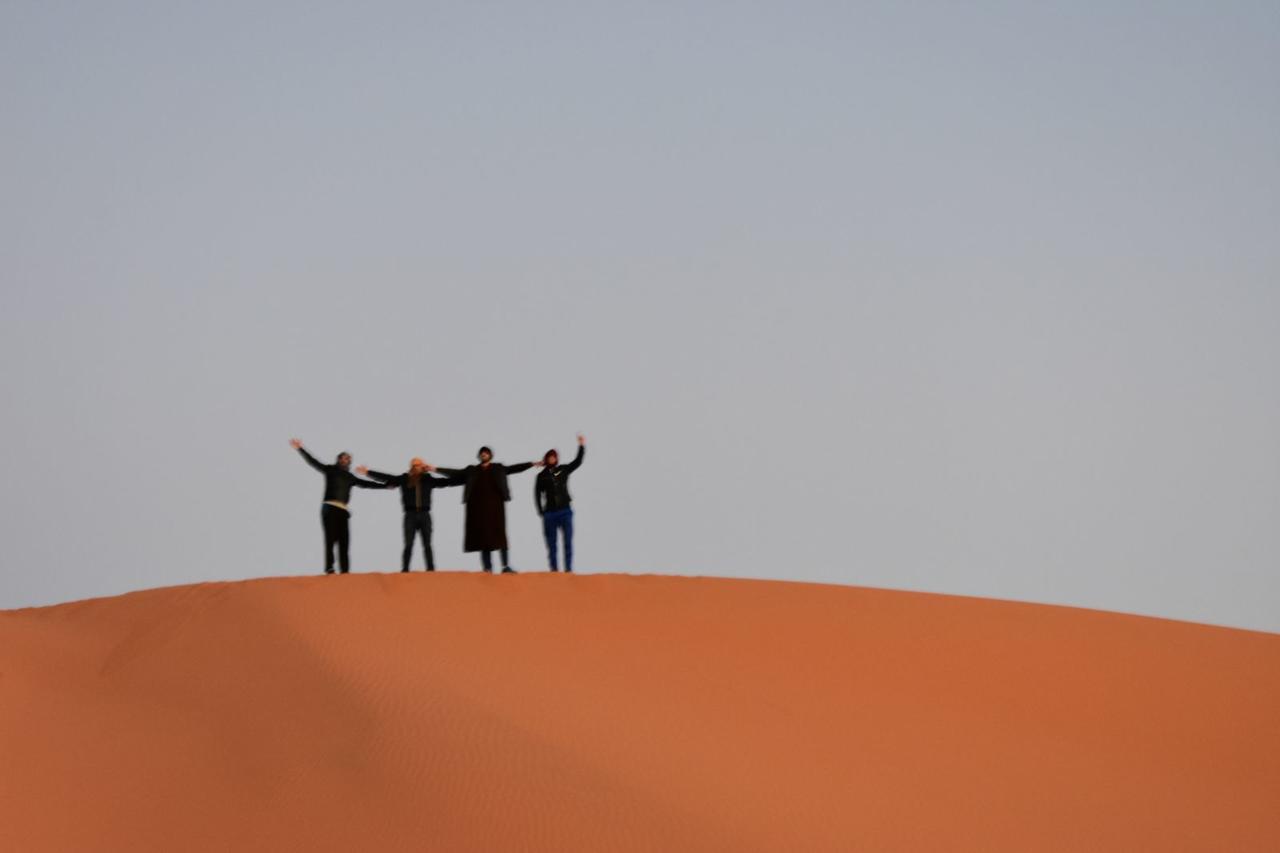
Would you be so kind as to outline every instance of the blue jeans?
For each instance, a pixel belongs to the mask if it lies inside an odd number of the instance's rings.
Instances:
[[[568,508],[546,512],[543,516],[543,525],[550,567],[552,571],[558,571],[557,532],[563,530],[566,571],[572,571],[573,565],[573,510]]]

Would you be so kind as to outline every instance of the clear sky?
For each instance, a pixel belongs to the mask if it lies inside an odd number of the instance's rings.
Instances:
[[[286,444],[295,434],[325,460],[344,449],[374,468],[402,470],[411,455],[458,467],[489,443],[502,461],[526,461],[587,433],[588,461],[574,477],[580,570],[679,573],[809,580],[1063,603],[1280,631],[1280,5],[1273,2],[815,3],[9,3],[0,4],[0,433],[7,459],[0,509],[0,608],[50,603],[160,585],[319,571],[321,479]],[[352,528],[355,571],[398,568],[400,504],[392,493],[356,492]],[[508,517],[516,568],[546,566],[527,474],[517,476]],[[443,566],[470,569],[456,490],[438,498],[435,542]]]

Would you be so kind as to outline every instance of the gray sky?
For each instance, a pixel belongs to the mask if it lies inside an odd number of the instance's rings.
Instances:
[[[503,461],[525,461],[586,431],[589,459],[574,477],[580,569],[813,580],[1062,603],[1280,631],[1280,4],[1140,3],[48,3],[0,4],[0,425],[10,486],[0,494],[0,608],[45,604],[150,586],[319,571],[321,480],[286,445],[295,433],[326,460],[344,448],[370,466],[401,471],[411,455],[462,466],[487,442]],[[351,506],[355,571],[396,569],[400,544],[398,498],[358,491]],[[546,566],[527,473],[515,478],[509,525],[517,568]],[[443,566],[466,568],[457,492],[443,492],[436,508],[436,552]]]

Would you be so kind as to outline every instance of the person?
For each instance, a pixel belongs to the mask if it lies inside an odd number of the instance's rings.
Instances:
[[[572,462],[563,466],[559,465],[558,451],[554,449],[547,451],[542,462],[542,468],[535,481],[534,497],[538,512],[542,519],[550,569],[553,573],[558,571],[558,538],[562,531],[564,545],[565,569],[567,573],[573,572],[573,517],[572,500],[568,488],[569,476],[582,465],[585,449],[585,437],[578,433],[578,450]]]
[[[348,505],[352,487],[373,488],[389,488],[383,484],[359,478],[349,470],[352,458],[348,452],[339,453],[334,464],[326,465],[315,458],[304,448],[301,441],[295,438],[289,442],[312,467],[325,475],[325,489],[321,512],[325,543],[325,574],[334,573],[334,548],[337,548],[340,573],[349,573],[349,523],[350,513]]]
[[[468,552],[480,552],[483,572],[492,573],[492,550],[500,551],[503,573],[515,573],[510,565],[508,543],[505,524],[505,503],[511,500],[507,475],[523,472],[534,466],[534,461],[510,465],[494,462],[492,450],[486,446],[481,447],[477,455],[479,462],[461,469],[439,467],[434,470],[448,477],[461,479],[464,484],[462,500],[465,506],[465,536],[464,549]]]
[[[433,468],[420,458],[411,459],[408,472],[398,475],[393,475],[371,470],[362,466],[355,469],[358,473],[393,487],[399,487],[402,501],[404,546],[402,553],[402,572],[408,572],[415,538],[421,533],[427,572],[434,572],[435,568],[432,540],[431,498],[433,489],[462,485],[463,481],[459,478],[437,478],[428,473]]]

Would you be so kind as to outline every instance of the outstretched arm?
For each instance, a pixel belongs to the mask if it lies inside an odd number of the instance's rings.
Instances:
[[[453,476],[451,477],[431,477],[430,480],[433,488],[451,487],[460,486],[465,484],[466,478],[462,476]]]
[[[328,469],[326,466],[314,457],[303,447],[302,442],[295,438],[290,440],[290,445],[299,452],[309,465],[319,471],[324,472]]]
[[[392,485],[399,485],[404,475],[393,475],[369,469],[363,466],[356,468],[358,473],[380,482]]]
[[[351,474],[351,482],[353,486],[372,489],[390,489],[395,488],[395,484],[388,482],[378,482],[371,480],[366,480]]]
[[[518,464],[504,466],[508,474],[520,473],[529,469],[535,465],[535,462],[526,462],[524,463],[516,463]]]
[[[451,478],[456,477],[462,477],[466,475],[467,469],[460,469],[432,466],[429,469]]]

